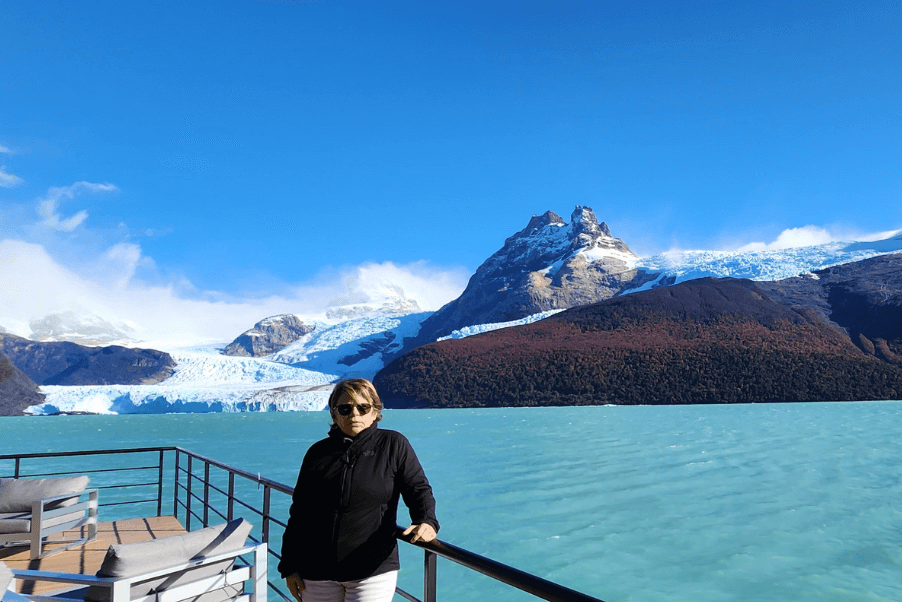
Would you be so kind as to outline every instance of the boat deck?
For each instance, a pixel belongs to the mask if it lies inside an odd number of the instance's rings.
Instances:
[[[97,537],[88,543],[55,553],[38,560],[31,560],[28,546],[0,547],[0,560],[13,569],[26,569],[70,573],[93,574],[98,570],[109,546],[114,544],[146,541],[187,532],[176,518],[171,516],[128,519],[98,524]],[[37,585],[16,581],[17,591],[27,593],[42,593],[61,588],[60,583],[44,582]],[[81,528],[49,537],[45,546],[45,552],[51,552],[63,544],[53,544],[53,539],[81,537]]]

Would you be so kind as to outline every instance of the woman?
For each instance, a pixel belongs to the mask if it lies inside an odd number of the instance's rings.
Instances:
[[[389,602],[394,594],[399,563],[395,533],[399,498],[403,498],[413,523],[403,532],[414,541],[433,541],[439,528],[431,487],[409,442],[399,432],[377,429],[384,408],[373,385],[366,379],[351,379],[338,382],[328,401],[333,422],[328,437],[310,446],[302,463],[282,544],[282,557],[277,569],[286,580],[289,590],[299,602]]]

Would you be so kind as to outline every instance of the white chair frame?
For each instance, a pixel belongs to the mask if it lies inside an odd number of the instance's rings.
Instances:
[[[98,491],[95,487],[76,493],[71,493],[33,501],[30,516],[23,512],[20,518],[29,518],[31,522],[31,532],[0,533],[0,544],[29,542],[30,546],[30,559],[35,560],[78,545],[82,545],[96,538],[97,528]],[[56,533],[81,527],[87,525],[88,531],[86,538],[55,540],[51,543],[66,543],[68,544],[45,554],[44,550],[45,538]],[[88,494],[88,499],[75,504],[48,510],[46,506],[55,502],[82,496]],[[51,526],[44,525],[49,520],[57,517],[84,511],[88,513],[69,521]]]
[[[30,602],[26,597],[10,589],[4,592],[0,592],[0,599],[3,602]]]
[[[189,562],[135,576],[123,578],[100,577],[89,575],[13,569],[14,579],[25,581],[44,581],[64,583],[78,587],[99,586],[108,589],[110,593],[109,602],[176,602],[230,585],[237,585],[249,580],[253,583],[253,593],[243,594],[233,599],[237,602],[267,602],[267,543],[261,543],[244,547],[231,552],[193,559]],[[193,582],[159,590],[146,596],[135,598],[130,597],[132,584],[179,573],[209,564],[237,558],[247,554],[253,554],[253,563],[246,566],[233,566],[229,571]],[[45,595],[21,594],[28,602],[72,602],[78,598],[63,595],[75,588],[70,587]]]

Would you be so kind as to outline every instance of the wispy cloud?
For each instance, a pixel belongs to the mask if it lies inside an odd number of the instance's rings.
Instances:
[[[405,297],[415,300],[422,309],[429,311],[436,310],[461,294],[470,275],[461,268],[455,269],[439,269],[424,260],[406,265],[399,265],[392,262],[368,263],[345,270],[341,275],[347,289],[348,282],[362,298],[378,299],[402,291]]]
[[[865,233],[854,229],[839,227],[823,227],[811,225],[801,227],[784,229],[776,239],[768,243],[762,242],[753,242],[739,246],[734,250],[742,252],[765,251],[804,247],[843,241],[850,241],[873,242],[887,239],[902,233],[902,230],[897,230]]]
[[[126,288],[134,277],[139,267],[143,266],[153,268],[154,264],[152,259],[143,255],[141,248],[138,244],[124,242],[113,245],[103,254],[102,259],[107,277],[117,288]]]
[[[862,242],[873,242],[885,240],[901,235],[902,235],[902,229],[896,229],[898,230],[885,231],[869,234],[862,235],[856,238]]]
[[[809,246],[828,243],[836,240],[838,238],[823,228],[811,225],[807,225],[799,228],[790,228],[782,231],[776,239],[770,243],[758,242],[749,243],[737,249],[740,252],[774,250]]]
[[[7,188],[12,188],[20,185],[24,183],[24,179],[8,172],[6,167],[2,166],[0,169],[0,187]],[[4,147],[0,147],[1,150]]]
[[[167,347],[228,342],[264,317],[291,312],[309,320],[322,317],[330,301],[352,289],[357,297],[378,300],[388,290],[401,289],[406,297],[414,299],[422,309],[435,309],[457,297],[466,285],[468,274],[462,269],[439,268],[424,262],[402,265],[391,263],[373,263],[321,272],[314,280],[297,284],[278,295],[239,298],[214,291],[199,291],[188,281],[176,279],[160,284],[150,284],[135,275],[155,270],[154,259],[144,255],[140,246],[131,242],[115,244],[74,270],[63,265],[42,245],[18,240],[0,240],[0,282],[12,282],[16,286],[0,287],[0,324],[15,334],[29,336],[31,320],[72,311],[76,316],[100,318],[113,325],[127,325],[134,337],[151,346]]]
[[[64,187],[51,187],[45,198],[39,201],[37,207],[37,213],[43,218],[39,224],[50,228],[62,231],[72,231],[87,219],[88,215],[86,209],[64,219],[58,211],[60,200],[71,199],[84,192],[94,193],[99,192],[109,192],[118,190],[116,186],[107,183],[99,184],[82,181]]]
[[[7,154],[12,154],[13,151],[7,147],[3,145],[0,145],[0,153]]]

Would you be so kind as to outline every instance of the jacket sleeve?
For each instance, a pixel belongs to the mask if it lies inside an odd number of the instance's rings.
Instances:
[[[425,523],[431,525],[437,533],[440,527],[435,512],[436,504],[431,487],[427,479],[420,463],[409,441],[403,435],[400,440],[400,462],[399,471],[401,495],[405,504],[408,508],[412,524]]]
[[[286,528],[282,538],[281,557],[278,567],[279,574],[284,578],[298,571],[303,537],[303,520],[308,514],[305,502],[305,466],[308,460],[309,450],[302,464],[294,490]]]

